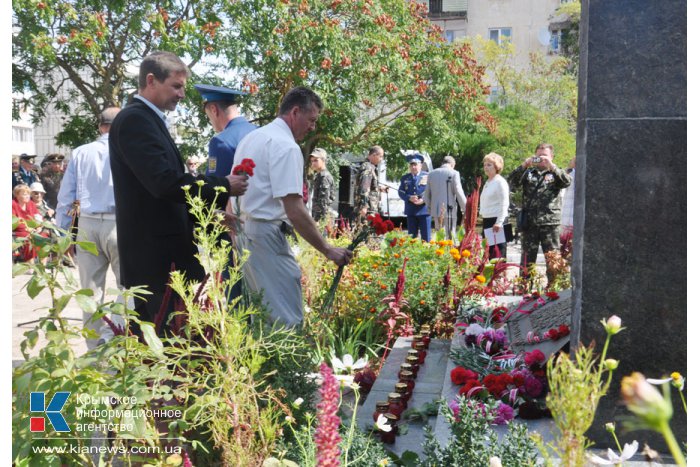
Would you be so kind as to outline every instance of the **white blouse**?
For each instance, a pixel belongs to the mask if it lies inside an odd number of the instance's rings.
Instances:
[[[479,213],[484,218],[496,218],[496,225],[502,226],[508,213],[509,199],[509,187],[507,182],[501,175],[497,174],[493,179],[486,182],[481,193],[480,200],[480,206]]]

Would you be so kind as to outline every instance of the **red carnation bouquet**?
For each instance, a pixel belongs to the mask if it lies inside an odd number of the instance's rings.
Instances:
[[[256,165],[252,159],[248,158],[244,158],[241,163],[233,167],[232,172],[233,175],[243,175],[247,177],[252,177],[254,174],[254,169]],[[235,225],[236,235],[243,234],[242,228],[240,220],[241,216],[240,201],[240,197],[236,195],[235,208]]]
[[[382,235],[393,230],[395,227],[391,220],[383,220],[379,214],[375,214],[367,217],[367,223],[362,225],[361,229],[357,232],[348,248],[352,252],[373,233],[377,235]],[[329,312],[334,300],[345,265],[339,267],[329,290],[324,300],[321,310],[323,312]]]
[[[252,159],[248,158],[244,158],[241,163],[235,166],[232,171],[233,175],[246,175],[252,177],[254,173],[253,169],[254,169],[256,165]]]

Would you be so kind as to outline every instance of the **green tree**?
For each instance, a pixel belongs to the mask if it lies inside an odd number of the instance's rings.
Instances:
[[[487,90],[482,81],[484,69],[477,64],[470,44],[449,44],[442,38],[440,29],[429,22],[425,4],[400,0],[244,0],[232,2],[222,0],[149,2],[81,0],[69,4],[57,1],[13,0],[17,33],[14,39],[15,58],[14,89],[31,89],[40,97],[39,108],[54,98],[59,84],[50,73],[58,68],[76,86],[75,101],[82,110],[70,118],[93,117],[104,106],[122,102],[128,89],[127,65],[137,65],[142,57],[157,49],[170,50],[204,68],[201,74],[204,81],[241,87],[252,93],[249,100],[261,125],[273,119],[283,94],[295,85],[306,85],[319,92],[327,105],[316,129],[303,144],[305,154],[318,144],[344,151],[362,151],[370,144],[386,144],[388,153],[398,153],[398,148],[426,146],[438,134],[447,139],[460,129],[475,128],[493,129],[493,120],[478,98]],[[69,110],[62,102],[55,103],[62,111]],[[212,60],[201,60],[207,54]]]
[[[571,59],[564,56],[547,57],[537,53],[530,54],[527,68],[519,69],[515,63],[515,47],[509,42],[500,44],[477,37],[475,41],[478,56],[499,93],[488,108],[497,122],[497,130],[491,133],[475,130],[461,131],[456,139],[446,140],[435,146],[437,155],[450,154],[458,156],[458,167],[468,186],[473,186],[474,177],[482,175],[481,159],[491,150],[504,156],[505,166],[503,172],[507,174],[534,152],[535,147],[542,142],[548,142],[554,145],[556,164],[566,166],[575,153],[575,142],[577,99],[577,76],[571,72]]]
[[[122,104],[137,87],[136,77],[134,73],[143,57],[156,50],[170,50],[187,59],[190,67],[194,66],[217,46],[216,29],[220,26],[214,13],[220,8],[221,0],[178,1],[172,0],[149,2],[130,0],[76,0],[68,2],[60,0],[13,0],[13,91],[27,92],[26,102],[18,101],[14,117],[20,105],[28,103],[32,108],[35,121],[42,121],[50,104],[67,117],[64,129],[57,137],[58,143],[70,146],[84,144],[96,136],[96,118],[104,107]],[[67,96],[60,92],[65,88]]]

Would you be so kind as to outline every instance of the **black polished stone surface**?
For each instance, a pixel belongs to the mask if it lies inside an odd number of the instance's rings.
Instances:
[[[621,361],[608,395],[602,400],[589,437],[600,447],[615,447],[603,424],[630,415],[620,402],[620,378],[637,370],[654,379],[677,370],[687,376],[687,212],[686,1],[672,0],[668,2],[584,0],[582,4],[579,118],[578,122],[574,259],[572,270],[574,286],[573,332],[572,345],[595,343],[599,352],[606,336],[599,321],[613,314],[620,316],[626,329],[613,339],[608,356]],[[643,431],[621,435],[621,442],[648,442],[653,449],[663,452],[668,451],[661,438]],[[687,440],[687,419],[675,392],[673,429],[681,443]]]

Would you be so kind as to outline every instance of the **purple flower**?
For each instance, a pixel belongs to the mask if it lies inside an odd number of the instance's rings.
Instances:
[[[509,405],[501,402],[496,410],[495,417],[493,423],[497,425],[503,425],[510,421],[514,419],[514,412],[513,408]]]
[[[543,389],[543,385],[541,381],[537,378],[533,376],[528,376],[525,380],[525,393],[529,396],[533,398],[537,397],[541,395]]]
[[[459,402],[459,398],[455,398],[448,403],[448,406],[452,411],[455,417],[455,419],[459,420],[460,411]]]

